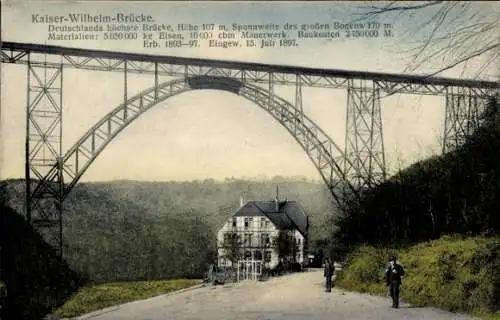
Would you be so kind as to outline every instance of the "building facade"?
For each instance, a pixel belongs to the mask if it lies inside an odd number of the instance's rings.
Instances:
[[[238,260],[253,260],[262,261],[264,267],[271,269],[277,266],[281,257],[292,263],[303,263],[307,261],[307,244],[308,218],[303,209],[296,201],[280,201],[276,199],[271,201],[250,201],[246,203],[240,203],[240,207],[236,212],[223,226],[218,232],[217,236],[218,250],[218,267],[229,267]],[[286,243],[285,250],[276,249],[279,241]],[[279,236],[282,240],[277,240]],[[287,254],[283,255],[284,250]]]

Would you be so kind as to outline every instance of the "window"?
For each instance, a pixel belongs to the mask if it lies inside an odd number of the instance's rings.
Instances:
[[[262,258],[262,252],[260,251],[256,251],[255,250],[254,255],[255,260],[260,260],[261,262]]]
[[[232,227],[236,227],[237,225],[237,220],[238,219],[234,218],[232,220]]]
[[[251,251],[245,251],[244,258],[245,256],[245,260],[250,260],[252,256],[251,253]]]
[[[297,244],[300,245],[301,244],[301,240],[299,237],[297,240]]]
[[[252,234],[245,234],[244,237],[244,245],[246,246],[250,246],[252,245],[251,241],[252,243]]]
[[[266,225],[266,219],[265,217],[261,217],[260,226],[262,228],[264,228]]]
[[[270,244],[270,239],[269,234],[265,233],[264,233],[262,234],[261,235],[261,245],[264,246],[269,246]]]
[[[239,236],[238,236],[234,233],[230,232],[226,232],[228,233],[224,233],[224,245],[230,245],[234,244],[235,241],[240,241]]]
[[[229,243],[230,239],[230,234],[226,233],[224,235],[224,244],[225,244]]]
[[[250,229],[251,227],[253,218],[249,217],[245,218],[244,219],[244,226],[245,230]]]
[[[270,262],[271,260],[271,251],[265,251],[264,258],[265,262]]]

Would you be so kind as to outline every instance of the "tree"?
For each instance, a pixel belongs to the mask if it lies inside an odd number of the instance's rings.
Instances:
[[[274,249],[277,254],[280,261],[284,260],[290,262],[295,262],[296,256],[296,252],[297,244],[295,238],[291,232],[284,230],[280,230],[277,236],[273,240],[273,245]]]
[[[404,45],[410,45],[410,49],[405,51],[410,54],[410,62],[403,72],[414,72],[429,64],[435,64],[432,69],[436,69],[428,75],[435,75],[458,66],[465,68],[475,60],[482,59],[480,67],[476,71],[475,77],[479,77],[491,64],[496,62],[500,55],[500,46],[499,27],[500,11],[495,2],[443,1],[409,2],[401,1],[393,1],[383,4],[361,6],[361,21],[390,21],[394,25],[401,21],[408,27],[407,33],[400,34],[401,39],[407,39]],[[412,23],[416,21],[420,23]]]
[[[241,240],[237,232],[231,231],[226,233],[225,234],[223,242],[224,257],[231,262],[233,269],[237,263],[242,257]]]

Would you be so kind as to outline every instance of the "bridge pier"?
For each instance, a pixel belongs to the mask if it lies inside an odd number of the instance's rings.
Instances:
[[[472,134],[480,125],[480,117],[484,110],[487,102],[485,98],[477,94],[469,88],[463,87],[456,87],[450,86],[446,88],[445,101],[445,114],[443,138],[442,151],[444,153],[451,151],[460,146],[464,143],[468,136]]]
[[[295,102],[296,114],[295,116],[297,121],[303,121],[303,114],[302,91],[302,87],[301,76],[297,74],[296,76],[295,91]]]
[[[269,72],[268,77],[268,103],[271,104],[274,98],[274,76],[272,72]]]
[[[58,253],[62,256],[62,219],[64,183],[62,176],[63,168],[61,159],[62,155],[62,130],[63,120],[62,107],[63,85],[63,64],[57,65],[40,62],[33,63],[28,59],[27,68],[26,132],[25,149],[25,171],[26,193],[25,212],[27,221],[36,229],[46,236],[48,241],[55,246]],[[55,163],[59,164],[55,174],[47,178],[46,176]],[[47,228],[46,232],[41,230],[41,228]]]
[[[369,188],[385,179],[386,175],[386,170],[383,137],[379,88],[376,88],[373,81],[348,79],[347,96],[346,130],[345,143],[345,156],[348,161],[344,162],[344,172],[345,176],[357,190]]]

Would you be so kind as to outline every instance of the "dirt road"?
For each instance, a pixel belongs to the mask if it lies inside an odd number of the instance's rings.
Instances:
[[[201,319],[206,320],[276,320],[334,319],[362,320],[369,319],[423,319],[427,320],[472,319],[467,317],[454,314],[431,308],[415,308],[402,303],[399,309],[391,309],[389,298],[379,297],[348,292],[338,289],[333,289],[331,293],[325,293],[323,289],[321,271],[311,271],[272,279],[265,282],[244,282],[232,285],[199,288],[164,296],[160,296],[146,300],[138,301],[107,309],[83,316],[77,319],[106,320],[110,319],[131,320],[164,320],[168,319],[183,320]]]

